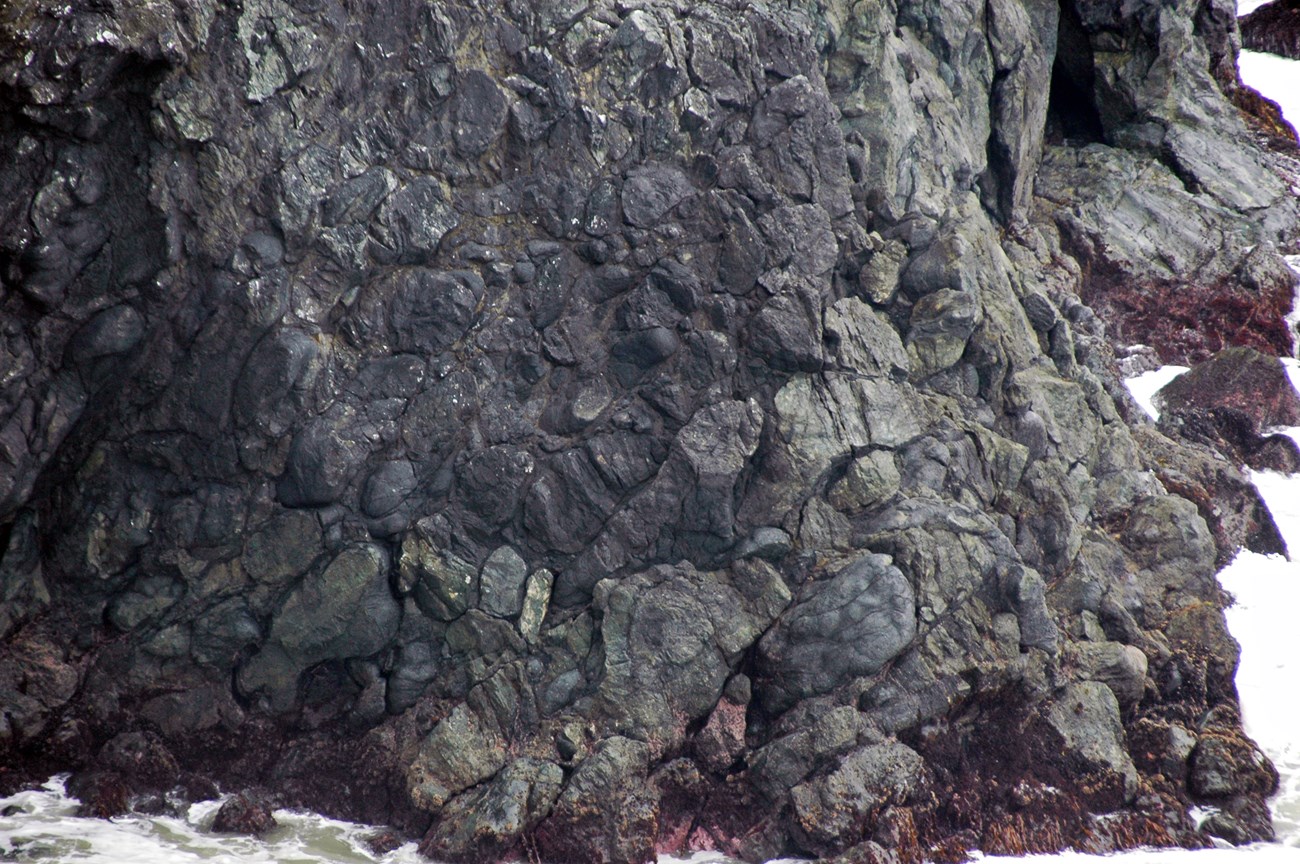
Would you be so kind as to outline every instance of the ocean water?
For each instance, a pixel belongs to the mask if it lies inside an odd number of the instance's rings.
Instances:
[[[360,864],[367,861],[389,864],[428,864],[411,843],[381,857],[371,853],[362,840],[373,828],[297,811],[275,811],[278,828],[261,838],[211,833],[210,828],[221,801],[207,801],[190,806],[184,818],[133,814],[108,821],[74,816],[79,802],[66,795],[62,775],[49,780],[43,788],[0,799],[0,814],[17,807],[20,812],[0,817],[0,861],[93,864],[306,864]]]

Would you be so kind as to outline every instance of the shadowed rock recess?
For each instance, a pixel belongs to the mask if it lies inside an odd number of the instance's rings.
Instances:
[[[1291,274],[1277,253],[1299,232],[1291,156],[1265,147],[1235,106],[1238,35],[1231,1],[1007,0],[800,2],[280,0],[65,3],[19,0],[0,11],[0,788],[71,770],[89,813],[166,806],[224,788],[391,826],[443,861],[645,862],[657,852],[716,848],[753,862],[786,853],[873,864],[960,860],[965,849],[1012,852],[1210,843],[1186,814],[1192,802],[1219,808],[1204,828],[1236,842],[1272,836],[1265,801],[1278,776],[1241,729],[1216,568],[1242,544],[1279,552],[1278,533],[1236,464],[1266,432],[1191,396],[1177,421],[1154,427],[1122,391],[1114,346],[1145,342],[1121,362],[1200,361],[1234,345],[1265,367],[1290,350]],[[1284,382],[1261,366],[1251,381]]]

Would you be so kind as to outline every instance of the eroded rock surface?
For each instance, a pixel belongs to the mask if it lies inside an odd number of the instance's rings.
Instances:
[[[1270,770],[1241,732],[1215,568],[1243,543],[1275,552],[1280,539],[1233,461],[1249,449],[1212,422],[1218,403],[1189,401],[1184,426],[1146,424],[1119,387],[1112,343],[1148,342],[1163,359],[1200,360],[1231,346],[1286,354],[1293,276],[1279,255],[1298,233],[1287,155],[1262,149],[1239,112],[1234,8],[1230,2],[650,2],[120,3],[81,8],[30,0],[0,26],[0,375],[0,788],[74,768],[93,812],[108,816],[205,771],[232,788],[273,789],[278,801],[392,825],[440,860],[648,861],[655,853],[715,849],[756,861],[791,854],[874,861],[1209,842],[1185,814],[1193,802],[1222,807],[1213,830],[1236,843],[1266,835]],[[1283,414],[1251,415],[1255,437]]]
[[[1270,53],[1294,59],[1300,56],[1300,5],[1292,0],[1275,0],[1258,7],[1241,19],[1240,24],[1242,47],[1250,50]]]

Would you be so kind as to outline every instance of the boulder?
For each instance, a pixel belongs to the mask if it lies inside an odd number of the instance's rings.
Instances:
[[[914,751],[895,740],[863,747],[847,755],[835,770],[823,777],[797,785],[789,791],[791,804],[808,846],[825,854],[841,850],[856,840],[860,832],[869,834],[873,828],[872,823],[888,806],[907,803],[923,791],[927,779],[924,760]]]
[[[1217,732],[1209,732],[1200,736],[1190,758],[1187,782],[1192,793],[1204,799],[1221,799],[1254,792],[1268,797],[1275,792],[1279,782],[1276,768],[1255,744],[1242,736]]]
[[[463,703],[437,724],[418,746],[416,757],[407,770],[406,780],[413,804],[425,812],[436,813],[454,796],[468,788],[495,775],[505,762],[504,742],[493,718],[486,718]]]
[[[886,555],[867,555],[854,560],[825,579],[808,584],[759,644],[760,672],[757,681],[760,700],[766,709],[777,714],[801,698],[824,694],[855,678],[875,674],[908,645],[917,632],[915,597],[912,586]]]
[[[454,799],[441,811],[435,824],[420,846],[422,854],[441,860],[459,861],[488,860],[511,850],[550,813],[563,787],[564,774],[561,767],[553,763],[525,757],[510,762],[490,781]]]
[[[652,163],[643,166],[631,172],[622,189],[622,209],[627,223],[638,228],[654,228],[680,202],[692,191],[689,181],[681,170],[672,166]]]
[[[1069,685],[1047,708],[1043,716],[1050,729],[1061,739],[1061,756],[1068,765],[1079,771],[1099,773],[1104,779],[1117,786],[1117,795],[1109,802],[1116,808],[1132,800],[1138,791],[1139,775],[1127,750],[1118,701],[1110,688],[1100,682],[1086,681]]]
[[[382,650],[396,634],[401,611],[389,587],[387,554],[378,546],[363,544],[344,549],[323,568],[307,577],[285,600],[275,618],[266,644],[239,670],[239,685],[245,694],[265,696],[275,711],[286,711],[296,705],[299,674],[325,660],[370,656]]]
[[[1145,690],[1148,663],[1146,655],[1139,648],[1111,641],[1097,642],[1082,642],[1073,648],[1070,662],[1076,666],[1080,679],[1099,682],[1108,685],[1121,707],[1129,707],[1141,700]]]
[[[1159,391],[1156,397],[1161,407],[1161,428],[1169,434],[1208,444],[1257,470],[1267,469],[1291,472],[1300,467],[1300,451],[1289,437],[1274,433],[1276,428],[1300,426],[1300,396],[1280,360],[1248,347],[1225,349],[1175,379]]]
[[[646,744],[620,736],[603,739],[577,768],[552,808],[550,816],[537,830],[536,839],[540,853],[546,859],[569,860],[575,850],[582,850],[588,860],[601,864],[647,860],[654,855],[650,839],[657,827],[658,801],[654,789],[645,782],[650,755]]]
[[[480,593],[480,606],[486,611],[499,617],[516,617],[523,610],[528,582],[528,571],[526,563],[512,547],[504,546],[494,551],[485,562],[479,573]]]
[[[216,813],[211,829],[217,832],[256,835],[265,834],[278,826],[269,805],[255,797],[245,793],[238,793],[226,799]]]
[[[69,780],[67,786],[67,793],[80,802],[76,813],[80,816],[108,819],[124,815],[129,812],[129,799],[131,792],[121,776],[113,772],[90,771],[75,773]]]

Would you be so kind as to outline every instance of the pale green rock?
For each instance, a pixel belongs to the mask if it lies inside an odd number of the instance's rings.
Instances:
[[[836,844],[845,841],[871,811],[897,803],[904,803],[921,788],[927,774],[924,760],[918,753],[900,742],[890,741],[866,746],[849,754],[831,774],[796,786],[790,791],[790,799],[801,829],[816,843]]]
[[[859,273],[859,287],[871,302],[882,305],[886,304],[894,298],[898,288],[900,275],[907,260],[907,247],[897,239],[882,242],[869,261]]]
[[[548,569],[540,569],[529,575],[522,609],[518,621],[519,632],[529,644],[536,644],[539,639],[541,627],[547,611],[554,577]]]
[[[977,297],[971,292],[942,289],[922,297],[913,308],[907,342],[908,355],[911,360],[914,374],[920,379],[956,364],[962,357],[969,339],[982,319],[982,311]]]
[[[479,573],[473,564],[452,553],[437,548],[425,534],[417,529],[403,539],[399,564],[400,585],[406,590],[412,591],[418,605],[425,614],[442,621],[453,621],[475,604],[479,583]]]
[[[547,815],[558,798],[564,783],[564,771],[554,762],[524,757],[510,762],[487,783],[450,801],[440,814],[438,823],[430,837],[431,851],[439,857],[460,858],[483,854],[490,850],[504,850]]]
[[[916,411],[917,403],[906,386],[885,380],[829,373],[822,376],[796,375],[776,394],[777,431],[787,446],[793,465],[805,479],[811,480],[821,476],[832,464],[855,451],[871,446],[895,448],[922,433],[922,422]]]
[[[298,24],[294,7],[282,0],[255,0],[244,7],[238,21],[238,33],[249,67],[249,75],[246,89],[248,100],[261,103],[313,67],[322,53],[319,43],[321,35],[315,28]]]
[[[456,794],[494,775],[506,762],[505,744],[494,722],[486,721],[463,703],[458,706],[432,730],[419,745],[417,756],[407,769],[406,778],[412,802],[424,812],[436,813]]]
[[[1138,773],[1127,751],[1118,702],[1109,687],[1095,680],[1069,684],[1043,713],[1051,727],[1061,736],[1064,755],[1085,770],[1098,770],[1118,775],[1123,781],[1126,799],[1130,800],[1137,792],[1139,780]]]
[[[1097,681],[1108,686],[1122,706],[1131,706],[1137,703],[1143,695],[1148,666],[1147,657],[1139,648],[1113,641],[1081,642],[1073,644],[1070,659],[1079,671],[1079,678],[1086,680]]]
[[[827,499],[836,508],[846,512],[864,509],[883,502],[899,490],[900,478],[892,452],[877,450],[853,460],[846,474],[830,488]]]
[[[527,582],[527,563],[511,546],[501,546],[490,555],[480,571],[480,590],[479,605],[483,610],[496,617],[511,618],[519,615],[524,605]]]
[[[841,368],[865,375],[905,378],[910,370],[910,359],[895,329],[878,313],[857,297],[849,297],[839,301],[825,312],[824,329],[827,336],[838,341],[835,351]]]

